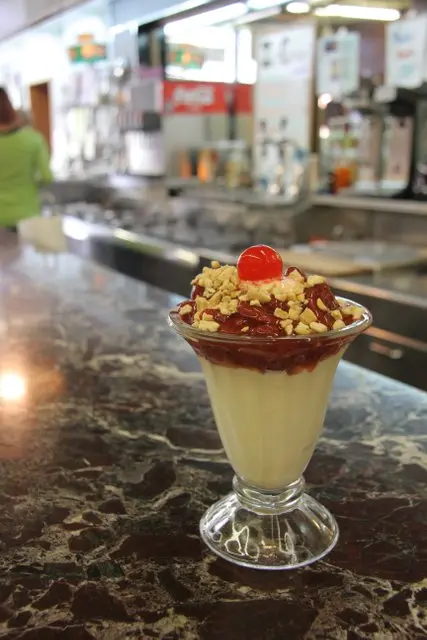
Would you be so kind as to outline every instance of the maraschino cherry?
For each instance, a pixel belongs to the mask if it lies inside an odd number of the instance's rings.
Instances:
[[[252,282],[273,280],[282,278],[283,266],[283,262],[279,253],[272,248],[266,245],[255,245],[242,252],[237,262],[238,273],[240,280]]]

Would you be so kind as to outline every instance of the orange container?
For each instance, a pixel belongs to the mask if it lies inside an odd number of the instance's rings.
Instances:
[[[352,182],[352,172],[349,166],[340,166],[335,169],[335,187],[336,191],[346,188],[350,187]]]

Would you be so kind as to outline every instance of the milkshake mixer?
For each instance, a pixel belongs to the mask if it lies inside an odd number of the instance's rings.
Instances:
[[[298,196],[302,188],[307,167],[304,159],[305,153],[297,143],[287,136],[288,118],[282,118],[279,123],[279,133],[277,137],[268,135],[268,123],[264,120],[259,121],[259,153],[264,165],[264,175],[260,181],[262,186],[270,195],[281,196],[287,199],[292,200]],[[274,153],[272,163],[268,160]]]

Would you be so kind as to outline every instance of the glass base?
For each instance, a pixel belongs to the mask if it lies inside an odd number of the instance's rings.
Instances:
[[[294,569],[308,565],[322,558],[331,551],[337,542],[339,534],[338,525],[329,511],[313,498],[303,492],[304,482],[302,477],[280,492],[262,492],[247,485],[235,476],[233,483],[234,491],[211,506],[200,520],[200,534],[206,545],[217,555],[235,564],[256,569],[279,570]]]

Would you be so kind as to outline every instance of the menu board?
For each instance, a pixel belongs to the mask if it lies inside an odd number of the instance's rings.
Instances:
[[[313,62],[315,46],[315,27],[312,22],[299,26],[287,26],[259,33],[256,43],[256,57],[258,64],[258,72],[257,81],[254,87],[254,115],[255,137],[254,162],[255,175],[258,180],[271,176],[280,161],[278,153],[278,143],[284,139],[289,139],[299,147],[303,153],[308,153],[310,145],[311,127],[311,110],[313,71]]]
[[[374,188],[378,181],[380,171],[381,155],[382,129],[382,120],[379,116],[373,115],[364,115],[360,123],[358,152],[359,160],[359,167],[355,189],[361,190]]]
[[[385,121],[384,143],[383,147],[384,169],[382,184],[383,187],[392,188],[404,188],[408,183],[410,176],[411,156],[413,132],[413,118],[409,117],[404,117],[400,118],[393,116],[388,116]]]
[[[359,87],[360,65],[360,34],[343,30],[333,35],[320,38],[317,43],[317,52],[316,91],[317,95],[328,93],[334,98],[340,98],[356,91]]]
[[[427,34],[427,15],[419,15],[414,18],[401,20],[387,25],[386,50],[386,64],[385,83],[391,86],[412,89],[418,88],[423,84],[425,73]]]
[[[266,33],[260,33],[257,44],[257,60],[259,67],[258,80],[262,82],[269,80],[292,81],[304,78],[306,79],[312,76],[313,56],[313,49],[315,34],[313,25],[309,24],[302,26],[292,26],[286,27]]]

